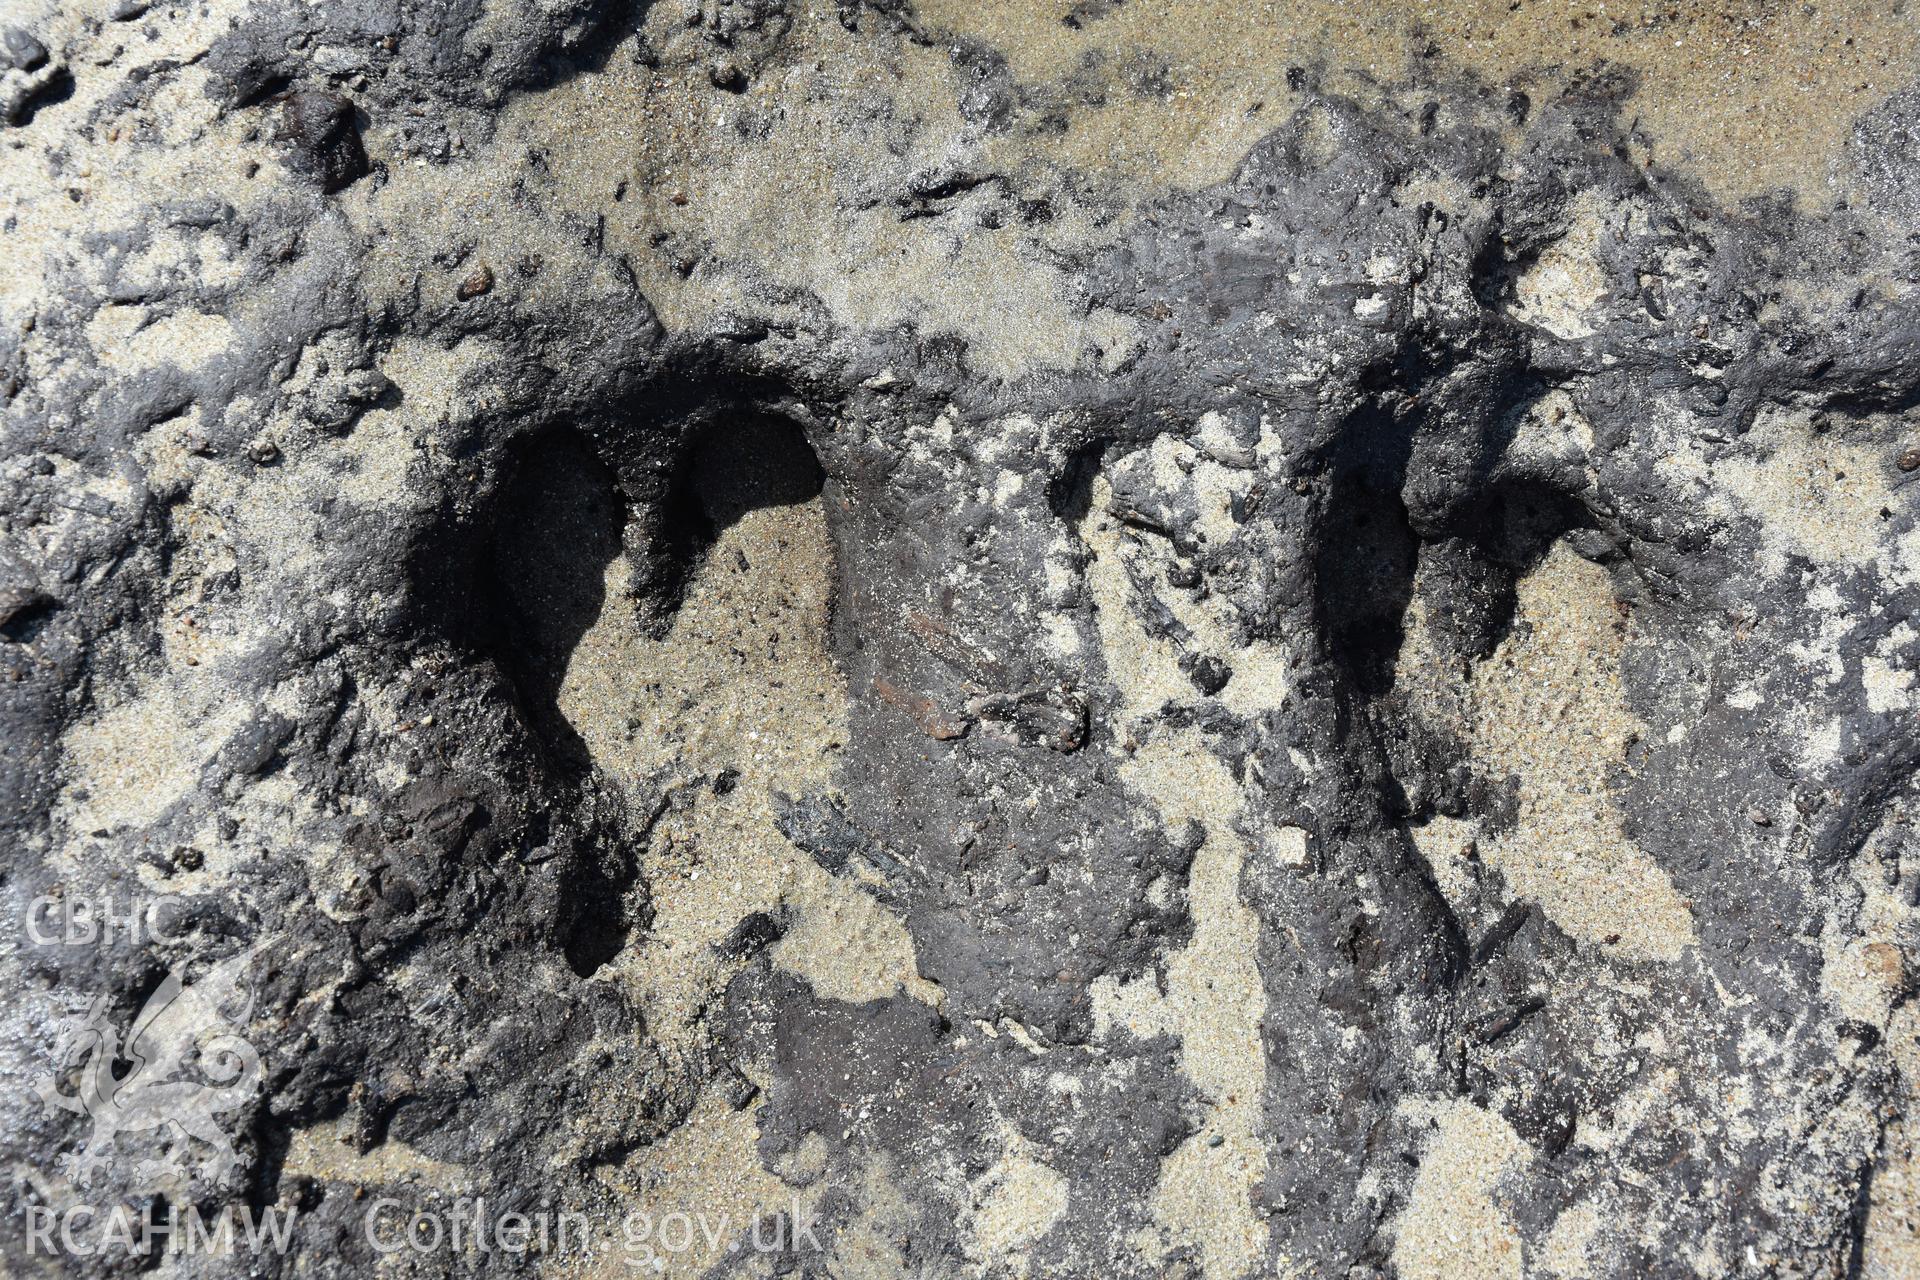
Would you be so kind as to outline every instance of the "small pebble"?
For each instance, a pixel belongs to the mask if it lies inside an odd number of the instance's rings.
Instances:
[[[495,278],[490,268],[482,263],[461,284],[456,293],[461,301],[471,301],[490,292],[494,286]]]
[[[1218,658],[1209,655],[1197,659],[1192,665],[1188,673],[1191,681],[1201,692],[1209,696],[1217,694],[1230,682],[1232,672],[1230,668]]]
[[[1757,806],[1748,811],[1748,818],[1754,825],[1765,828],[1772,826],[1772,819],[1769,813]]]
[[[25,29],[15,26],[0,27],[0,70],[9,69],[32,71],[46,64],[49,58],[49,53],[45,45]]]
[[[1920,445],[1905,448],[1897,457],[1897,466],[1901,472],[1910,473],[1920,469]]]
[[[254,462],[261,465],[267,465],[276,461],[280,456],[280,451],[277,445],[270,440],[261,439],[253,442],[248,449],[248,456]]]

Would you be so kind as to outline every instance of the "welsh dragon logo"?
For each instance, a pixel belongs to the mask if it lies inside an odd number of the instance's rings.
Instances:
[[[228,1184],[240,1161],[216,1116],[236,1109],[251,1097],[261,1078],[260,1055],[237,1031],[251,1016],[255,997],[249,992],[238,1009],[234,1005],[259,946],[225,960],[189,987],[184,980],[184,967],[173,969],[147,1000],[124,1040],[109,1020],[106,996],[95,999],[86,1014],[69,1020],[55,1054],[55,1073],[38,1083],[37,1092],[49,1108],[85,1115],[93,1124],[83,1148],[65,1157],[62,1165],[78,1185],[88,1186],[122,1135],[173,1129],[180,1140],[165,1159],[143,1160],[134,1171],[143,1180],[186,1171],[190,1138],[213,1148],[203,1171],[217,1184]],[[62,1078],[78,1062],[78,1090],[62,1092]]]

